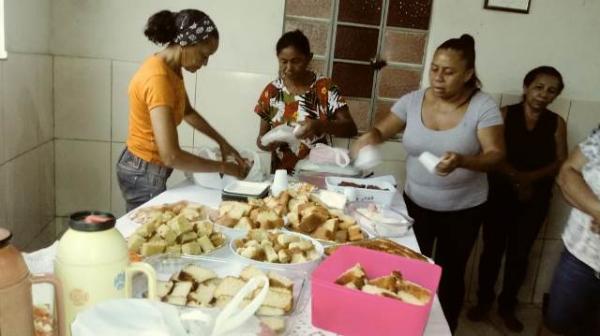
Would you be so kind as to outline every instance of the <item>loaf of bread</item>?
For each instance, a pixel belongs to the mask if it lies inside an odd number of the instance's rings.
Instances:
[[[369,279],[361,265],[358,263],[344,272],[336,279],[335,283],[352,289],[359,290],[369,294],[377,295],[395,299],[414,305],[426,305],[432,299],[432,293],[427,289],[415,283],[405,279],[399,271],[392,271],[390,274]]]

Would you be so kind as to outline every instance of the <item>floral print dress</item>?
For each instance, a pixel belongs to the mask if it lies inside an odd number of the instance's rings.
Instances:
[[[564,232],[562,238],[566,248],[572,254],[597,272],[600,272],[600,234],[594,233],[591,228],[593,219],[587,214],[573,207]],[[580,150],[587,160],[586,164],[582,168],[582,175],[585,181],[597,197],[600,197],[600,127],[594,130],[590,136],[579,145]]]
[[[336,111],[345,106],[346,102],[341,95],[337,86],[328,78],[313,73],[314,80],[307,91],[300,95],[293,95],[287,88],[280,77],[268,84],[262,92],[255,107],[255,112],[273,128],[283,124],[287,124],[293,127],[308,118],[328,121],[332,119]],[[312,146],[317,143],[329,143],[326,134],[314,138],[301,140],[301,144],[296,152],[288,147],[281,147],[272,153],[271,170],[285,169],[291,174],[297,162],[308,156]]]

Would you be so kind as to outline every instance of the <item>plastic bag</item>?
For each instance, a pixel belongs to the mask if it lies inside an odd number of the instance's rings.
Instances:
[[[221,190],[227,185],[233,181],[238,180],[236,177],[225,175],[223,177],[217,172],[205,172],[203,173],[192,173],[193,180],[199,185],[207,188]],[[251,163],[251,168],[248,174],[244,180],[254,182],[262,182],[265,178],[260,158],[257,152],[248,150],[240,150],[239,152],[242,157]],[[221,161],[221,156],[220,149],[213,147],[200,147],[194,150],[194,154],[203,158],[207,159]]]
[[[282,124],[270,130],[265,134],[261,137],[261,145],[266,146],[274,142],[283,142],[288,144],[290,148],[295,154],[299,151],[300,141],[294,133],[294,128],[286,124]]]
[[[178,308],[172,305],[160,302],[143,299],[120,299],[107,301],[96,305],[78,314],[71,328],[72,336],[96,336],[100,330],[103,335],[120,336],[141,335],[164,336],[246,336],[252,336],[269,334],[270,330],[266,329],[254,315],[256,311],[265,300],[269,287],[269,280],[264,276],[257,276],[248,281],[245,285],[222,310],[197,308]],[[262,286],[258,295],[244,308],[240,309],[240,305],[247,294],[255,290]]]
[[[317,143],[311,150],[309,154],[309,160],[314,163],[321,164],[334,164],[340,167],[345,167],[349,165],[351,160],[347,149],[334,147],[321,143]]]

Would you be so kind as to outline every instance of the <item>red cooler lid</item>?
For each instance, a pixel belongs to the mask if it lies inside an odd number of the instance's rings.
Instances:
[[[69,227],[74,230],[78,231],[91,232],[95,232],[107,230],[112,229],[115,225],[116,221],[115,217],[111,213],[100,211],[82,211],[71,214],[69,222]]]

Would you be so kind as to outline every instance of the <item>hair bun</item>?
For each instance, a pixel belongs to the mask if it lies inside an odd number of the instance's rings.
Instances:
[[[467,46],[474,49],[475,47],[475,41],[473,37],[469,34],[462,34],[460,38],[461,42],[463,43]]]
[[[177,13],[172,12],[168,10],[164,10],[153,14],[148,20],[144,32],[145,36],[151,41],[155,43],[160,45],[169,43],[175,38],[177,31],[175,24],[175,20]]]

